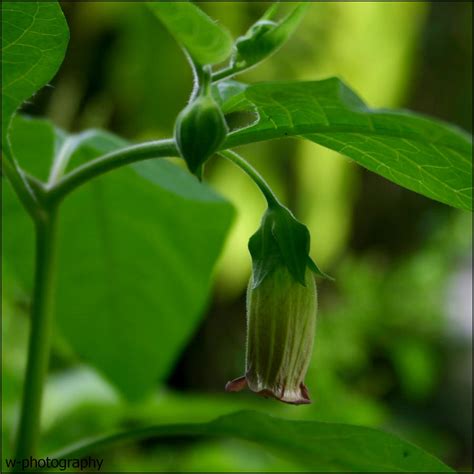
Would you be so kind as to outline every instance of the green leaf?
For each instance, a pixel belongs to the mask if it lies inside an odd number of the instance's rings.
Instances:
[[[65,139],[65,133],[57,128],[52,127],[51,123],[45,119],[32,118],[24,115],[14,115],[11,126],[12,132],[9,138],[12,150],[21,158],[21,163],[30,174],[44,181],[48,180],[50,161],[51,157],[57,154]],[[46,159],[41,159],[41,157],[46,157]]]
[[[68,41],[69,35],[66,21],[58,3],[53,1],[49,2],[2,2],[2,149],[9,150],[7,136],[12,116],[21,104],[47,83],[55,74],[62,62]]]
[[[304,16],[309,5],[304,3],[297,6],[294,10],[278,23],[269,20],[274,15],[277,4],[273,4],[267,11],[260,20],[255,23],[247,32],[245,35],[237,39],[235,43],[235,53],[232,59],[233,63],[240,71],[251,67],[269,57],[281,48],[297,28]]]
[[[228,204],[216,198],[212,201],[199,201],[181,198],[140,177],[132,168],[118,170],[85,186],[70,197],[64,204],[62,223],[62,240],[67,248],[60,256],[62,264],[61,280],[58,286],[59,300],[57,304],[59,326],[80,356],[100,370],[130,398],[139,398],[156,382],[165,378],[200,320],[211,284],[210,277],[231,221],[232,211]],[[134,167],[147,171],[140,174],[160,173],[156,162],[149,162]]]
[[[291,136],[301,136],[348,156],[364,167],[402,186],[431,198],[458,208],[472,210],[472,138],[460,129],[437,120],[431,119],[406,111],[371,110],[346,86],[337,77],[321,81],[262,83],[248,86],[245,90],[231,97],[224,105],[224,112],[228,113],[237,111],[258,112],[259,120],[246,127],[232,132],[224,144],[224,149],[258,141]]]
[[[199,8],[195,5],[186,1],[181,2],[147,2],[147,4],[152,11],[166,27],[179,43],[186,49],[196,62],[202,65],[219,63],[224,60],[230,55],[232,48],[232,39],[229,33],[210,18]]]
[[[152,160],[120,169],[92,181],[69,196],[62,205],[59,234],[59,268],[56,295],[56,319],[59,330],[79,356],[102,373],[130,399],[140,398],[155,384],[164,380],[201,319],[211,285],[211,275],[233,217],[232,206],[181,168],[162,160]],[[30,291],[33,256],[33,227],[8,186],[4,186],[3,203],[4,225],[11,230],[4,237],[4,269],[10,280],[14,277],[23,290]],[[84,138],[71,155],[70,165],[94,156],[107,151],[124,141],[94,130],[77,135]],[[52,151],[51,139],[55,134],[51,125],[48,130],[40,122],[44,134],[33,133],[34,140],[15,151],[22,166],[28,169],[39,160],[48,164],[54,157],[35,155],[32,151],[43,138],[51,144],[47,148]],[[34,119],[20,124],[21,134],[26,133],[26,124],[39,127]],[[19,144],[15,122],[12,127],[12,144]],[[160,185],[165,178],[167,183],[166,189]]]
[[[67,156],[66,160],[67,162],[66,171],[75,167],[85,162],[107,153],[128,145],[127,141],[113,134],[103,130],[97,129],[90,129],[76,134],[69,134],[62,144],[62,149],[58,150],[57,155]]]
[[[188,172],[183,170],[176,165],[168,161],[162,160],[144,162],[133,166],[136,172],[140,175],[159,186],[159,187],[185,199],[201,202],[211,202],[220,201],[221,199],[212,189],[204,185],[193,175]]]
[[[211,88],[213,96],[219,105],[222,105],[232,97],[238,94],[246,89],[247,84],[238,81],[232,80],[223,80],[212,84]]]
[[[172,425],[160,425],[97,439],[75,446],[53,455],[57,458],[74,458],[102,452],[105,448],[124,441],[159,437],[166,438],[173,436],[231,437],[257,443],[277,455],[289,458],[298,463],[304,468],[313,472],[455,472],[435,457],[420,448],[393,435],[371,428],[350,425],[309,421],[294,421],[282,419],[251,411],[243,411],[221,417],[208,423]]]

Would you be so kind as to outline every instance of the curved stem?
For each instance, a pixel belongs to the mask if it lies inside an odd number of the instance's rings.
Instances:
[[[210,65],[202,65],[195,61],[194,59],[184,47],[183,49],[184,53],[191,67],[193,74],[193,89],[190,96],[189,103],[190,103],[196,98],[199,93],[210,94],[210,89],[212,82],[212,71]]]
[[[56,203],[61,200],[68,194],[91,179],[102,174],[119,167],[136,162],[154,158],[169,157],[179,156],[174,140],[169,139],[165,140],[149,142],[131,146],[109,153],[94,160],[90,161],[68,173],[53,185],[46,189],[45,197],[49,203]]]
[[[52,208],[36,221],[36,262],[29,338],[28,353],[19,426],[17,438],[16,459],[21,460],[35,455],[40,430],[41,408],[43,389],[49,361],[51,332],[53,320],[53,307],[56,266],[56,230],[57,212],[56,208]]]
[[[54,159],[53,163],[51,167],[49,176],[48,181],[48,185],[51,186],[55,184],[63,175],[67,167],[72,155],[80,142],[77,135],[73,135],[66,138],[62,144]]]
[[[269,185],[256,169],[251,166],[246,160],[235,152],[231,150],[226,150],[218,153],[222,156],[235,164],[243,170],[254,181],[261,191],[267,201],[269,207],[281,206],[281,204]]]
[[[40,211],[35,194],[30,186],[28,181],[16,163],[16,162],[8,158],[3,154],[1,159],[2,161],[2,172],[8,179],[12,187],[26,210],[34,220],[36,220]]]

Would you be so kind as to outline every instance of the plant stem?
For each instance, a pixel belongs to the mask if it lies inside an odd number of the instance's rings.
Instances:
[[[169,157],[174,157],[179,156],[174,140],[168,138],[167,140],[153,141],[127,147],[107,154],[96,159],[90,161],[68,173],[53,185],[48,187],[45,194],[45,198],[48,203],[58,203],[68,194],[78,187],[95,177],[122,166],[136,162],[154,158]]]
[[[231,150],[226,150],[218,153],[222,156],[235,164],[243,170],[257,185],[261,191],[267,201],[269,207],[281,206],[281,204],[269,185],[256,169],[251,166],[246,160],[235,152]]]
[[[233,76],[234,75],[239,72],[239,70],[231,66],[230,66],[215,72],[215,73],[212,74],[212,82],[217,82]]]
[[[40,430],[42,395],[49,361],[51,332],[53,319],[53,307],[56,266],[56,236],[57,210],[53,208],[44,212],[41,219],[36,220],[36,263],[29,338],[28,355],[23,391],[23,395],[17,439],[16,459],[21,460],[35,455]]]
[[[62,144],[59,150],[55,156],[53,163],[51,167],[49,176],[48,181],[48,185],[52,185],[58,181],[63,175],[67,167],[72,155],[80,142],[77,135],[73,135],[66,138]]]
[[[59,204],[66,195],[89,180],[108,171],[137,161],[168,156],[179,156],[174,141],[170,139],[131,146],[103,156],[82,165],[63,177],[64,163],[58,163],[58,168],[53,170],[47,185],[25,175],[11,162],[2,159],[2,168],[11,182],[14,189],[31,215],[35,224],[36,242],[36,256],[34,286],[28,347],[27,363],[24,383],[15,457],[19,461],[14,470],[21,470],[21,460],[35,455],[39,438],[41,422],[41,413],[43,390],[49,363],[53,317],[56,265],[56,231]],[[38,202],[36,192],[42,198]]]
[[[38,210],[38,205],[36,197],[28,182],[27,178],[23,174],[21,170],[18,166],[15,161],[7,157],[3,153],[2,158],[2,171],[8,179],[23,206],[33,219],[37,218]]]

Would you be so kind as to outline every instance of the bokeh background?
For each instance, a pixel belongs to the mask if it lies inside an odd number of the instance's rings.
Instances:
[[[314,144],[292,139],[243,147],[240,151],[261,171],[287,206],[311,229],[313,258],[337,280],[319,283],[320,308],[314,359],[306,381],[315,403],[302,407],[288,406],[247,394],[224,394],[225,383],[243,372],[245,343],[245,288],[251,270],[246,241],[257,228],[265,203],[249,179],[223,160],[214,159],[206,170],[206,179],[235,205],[238,214],[215,272],[215,286],[201,324],[181,355],[164,387],[157,384],[155,394],[138,403],[128,403],[96,372],[83,364],[56,338],[45,402],[43,448],[49,451],[81,437],[143,424],[206,420],[243,408],[255,408],[287,418],[344,422],[384,428],[418,444],[458,469],[472,470],[472,318],[471,215],[412,193],[368,172],[343,157]],[[308,80],[339,75],[373,107],[403,107],[449,121],[472,133],[472,2],[332,2],[313,3],[299,30],[283,49],[259,67],[238,78],[245,81]],[[185,57],[169,34],[140,2],[66,2],[62,4],[72,34],[66,60],[51,85],[39,92],[23,111],[32,115],[45,115],[65,130],[77,131],[90,127],[102,127],[134,141],[171,136],[175,116],[188,100],[192,78]],[[201,471],[296,470],[300,467],[248,443],[226,440],[173,439],[158,444],[151,440],[107,452],[108,469],[141,471],[162,470]],[[3,367],[4,449],[8,452],[21,388],[28,324],[28,300],[18,297],[3,313]],[[268,4],[257,2],[200,3],[201,7],[238,37],[260,16]]]

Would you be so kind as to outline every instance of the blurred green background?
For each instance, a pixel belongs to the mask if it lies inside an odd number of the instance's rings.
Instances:
[[[243,373],[245,344],[245,288],[251,270],[246,241],[257,228],[265,203],[246,176],[226,162],[215,158],[206,170],[206,179],[235,205],[238,214],[215,272],[215,286],[199,328],[181,355],[166,384],[144,401],[128,403],[96,372],[81,363],[56,337],[45,401],[43,450],[50,451],[84,436],[153,423],[202,421],[243,408],[255,408],[287,418],[344,422],[384,428],[418,444],[456,468],[469,470],[472,466],[472,324],[471,215],[424,198],[368,172],[343,157],[314,144],[292,139],[243,147],[241,151],[263,174],[281,198],[312,231],[312,256],[336,281],[319,283],[320,309],[314,357],[307,380],[314,404],[301,407],[288,406],[247,393],[224,394],[225,382]],[[443,119],[472,132],[472,3],[327,2],[313,4],[298,31],[282,50],[262,65],[238,78],[245,81],[308,80],[338,75],[374,107],[403,107]],[[62,5],[72,34],[65,62],[51,85],[38,93],[23,110],[30,115],[45,115],[65,130],[77,131],[90,127],[105,128],[133,141],[171,136],[174,120],[190,93],[192,77],[183,54],[168,33],[140,2],[67,2]],[[299,466],[241,441],[175,439],[158,444],[152,440],[107,452],[109,470],[169,470],[192,471],[299,470]],[[29,299],[25,294],[16,294],[5,300],[3,327],[3,402],[4,458],[11,450],[12,431],[17,414],[25,357]],[[237,36],[244,33],[269,4],[258,2],[200,3],[201,7]]]

